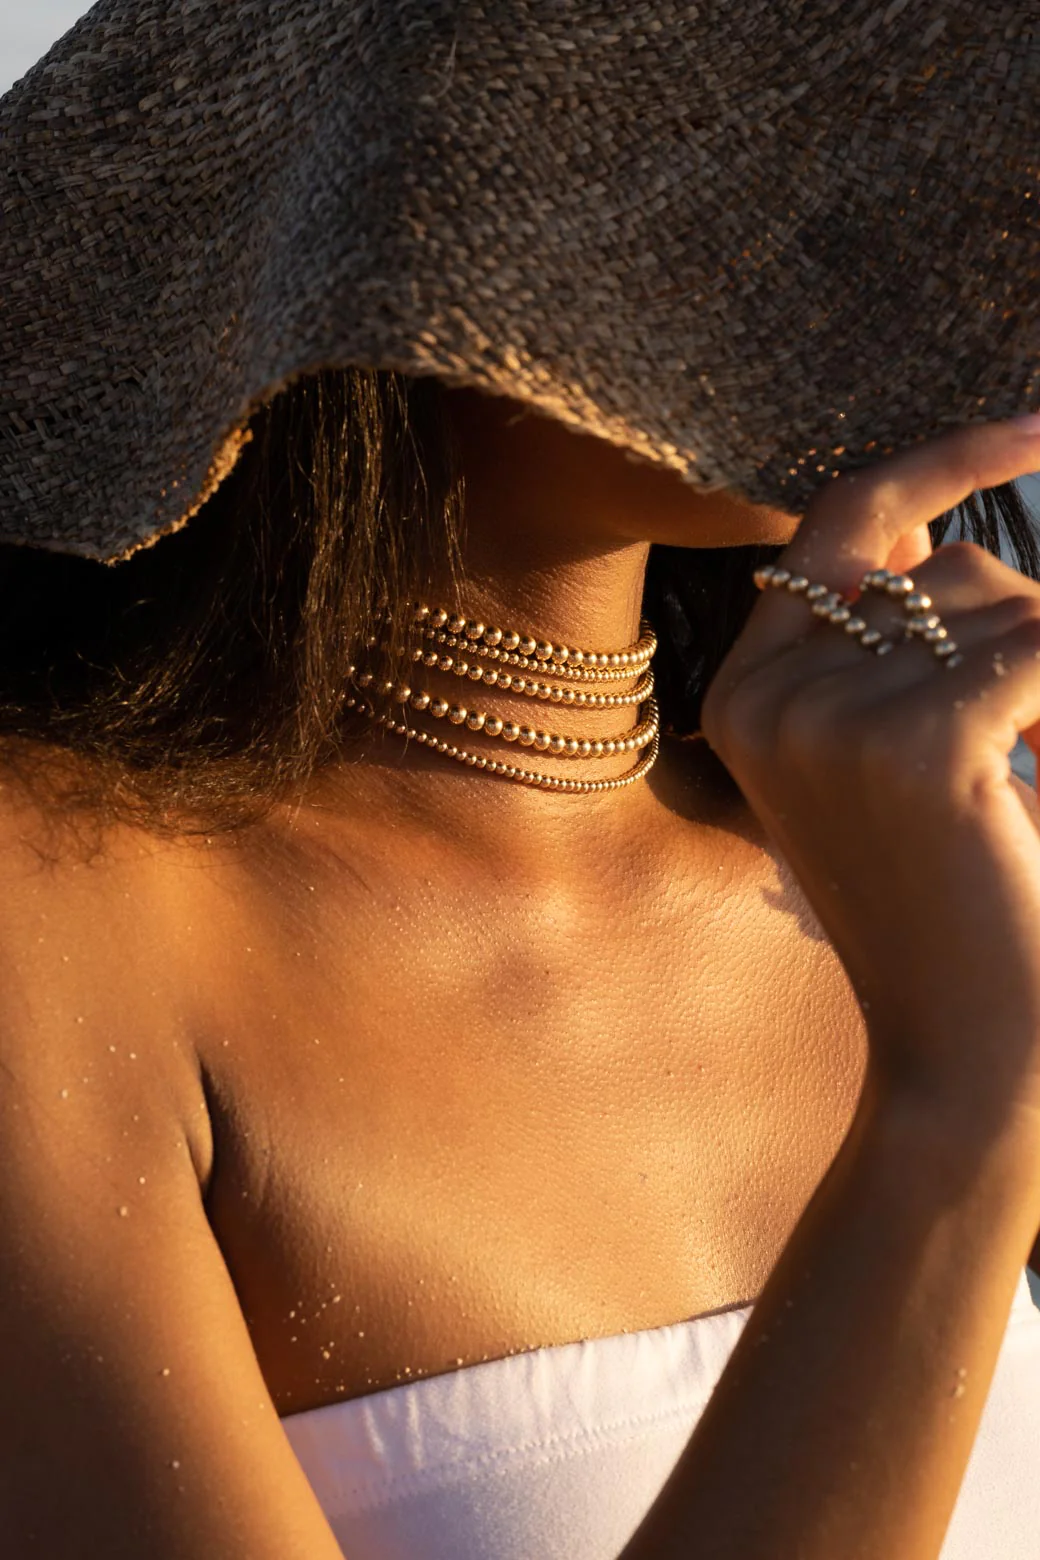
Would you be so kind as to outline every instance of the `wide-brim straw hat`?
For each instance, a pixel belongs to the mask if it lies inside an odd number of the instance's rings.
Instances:
[[[729,486],[755,502],[798,512],[828,475],[956,424],[1011,415],[1040,406],[1040,7],[1028,0],[448,0],[101,0],[0,102],[0,538],[113,561],[185,523],[235,463],[251,414],[294,378],[323,366],[371,365],[499,392],[661,463],[703,487]]]

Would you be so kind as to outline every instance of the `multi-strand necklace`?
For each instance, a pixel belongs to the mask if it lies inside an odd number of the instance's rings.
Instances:
[[[464,679],[474,684],[557,706],[585,709],[638,709],[636,726],[602,739],[563,733],[512,720],[497,712],[449,700],[406,682],[379,680],[372,671],[350,667],[351,690],[345,706],[395,734],[468,767],[548,791],[587,794],[615,791],[646,777],[659,755],[660,723],[651,664],[658,643],[651,627],[643,622],[638,642],[620,651],[586,651],[491,626],[446,610],[417,606],[411,615],[411,664]],[[493,752],[464,748],[411,719],[412,713],[498,741],[563,759],[604,760],[623,754],[639,754],[635,765],[619,777],[597,780],[551,775],[494,757]]]

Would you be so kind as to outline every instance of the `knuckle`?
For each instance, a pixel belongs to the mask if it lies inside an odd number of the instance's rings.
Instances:
[[[1032,623],[1040,624],[1040,598],[1020,593],[1005,598],[998,606],[999,619],[1006,632],[1027,628]]]
[[[840,514],[846,522],[850,519],[858,524],[871,523],[883,523],[888,516],[897,512],[905,501],[905,486],[882,465],[843,473],[814,496],[807,511],[820,519],[832,513]]]
[[[955,539],[942,545],[930,561],[932,570],[952,580],[973,578],[985,568],[990,560],[991,555],[975,543],[962,539]]]
[[[1008,634],[1013,650],[1024,655],[1040,655],[1040,603],[1028,602],[1029,611]]]
[[[985,457],[992,439],[985,425],[971,425],[963,428],[953,430],[945,437],[943,455],[943,468],[951,483],[967,494],[984,489],[988,485],[985,473]]]

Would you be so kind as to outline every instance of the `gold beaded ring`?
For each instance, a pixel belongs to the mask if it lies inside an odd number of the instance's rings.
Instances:
[[[857,613],[849,599],[825,585],[812,583],[807,578],[773,566],[766,566],[755,571],[754,582],[759,589],[786,589],[791,595],[802,595],[810,604],[814,615],[856,639],[861,646],[880,656],[890,654],[899,641],[886,637]],[[860,593],[879,592],[902,605],[908,619],[901,640],[920,638],[949,670],[963,663],[963,657],[936,613],[932,613],[932,599],[919,590],[910,576],[879,569],[866,573],[858,586]]]
[[[917,638],[931,648],[935,657],[950,667],[958,666],[963,660],[956,643],[949,635],[938,614],[934,612],[932,598],[918,589],[911,576],[881,569],[867,572],[859,586],[862,592],[877,591],[898,602],[903,606],[907,619],[903,634],[904,641]]]

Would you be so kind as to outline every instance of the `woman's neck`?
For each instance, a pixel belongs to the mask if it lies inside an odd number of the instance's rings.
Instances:
[[[702,494],[662,468],[634,462],[622,451],[496,398],[468,391],[446,393],[458,446],[465,490],[464,581],[457,595],[447,581],[426,605],[458,612],[488,625],[584,650],[618,651],[638,640],[646,562],[652,542],[702,547],[788,540],[796,520],[748,505],[731,493]],[[475,805],[489,829],[519,824],[535,849],[543,836],[583,839],[587,822],[600,832],[615,815],[629,829],[654,802],[646,783],[588,798],[538,791],[461,765],[391,732],[373,730],[345,775],[352,789],[361,784],[380,808],[402,806],[438,818],[448,831],[472,828]],[[637,729],[647,710],[638,707],[578,708],[528,698],[419,662],[407,682],[413,691],[547,732],[595,741]],[[518,746],[503,755],[518,766],[577,780],[617,779],[633,768],[638,752],[564,759]],[[501,743],[442,721],[436,731],[459,747],[503,757]],[[402,723],[430,729],[431,721],[405,710]]]

